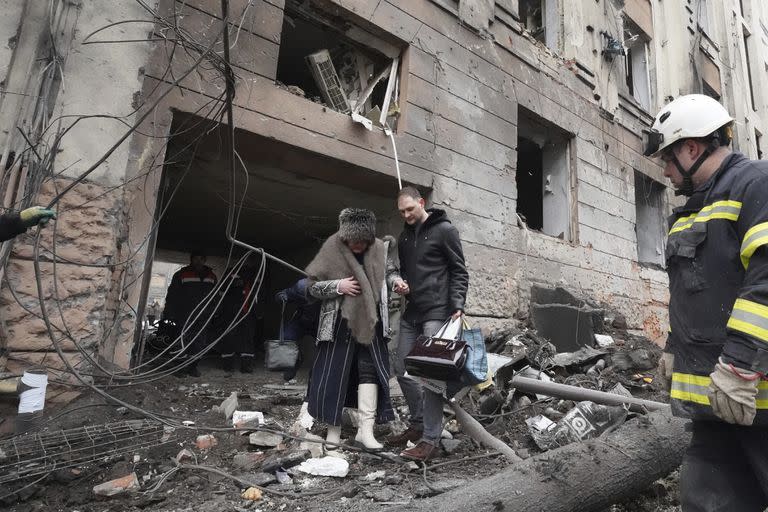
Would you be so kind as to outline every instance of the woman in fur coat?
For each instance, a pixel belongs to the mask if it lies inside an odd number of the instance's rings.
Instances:
[[[386,242],[375,237],[375,214],[369,210],[346,208],[339,214],[339,230],[328,238],[306,270],[309,277],[309,294],[322,301],[316,342],[317,346],[308,392],[308,411],[315,418],[329,425],[326,441],[338,444],[340,440],[342,413],[344,406],[358,409],[358,430],[355,442],[370,450],[380,450],[384,447],[373,437],[374,422],[384,423],[394,419],[389,392],[389,357],[386,339],[389,335],[387,306],[388,291],[397,275],[397,266],[391,255],[396,253],[393,238]]]

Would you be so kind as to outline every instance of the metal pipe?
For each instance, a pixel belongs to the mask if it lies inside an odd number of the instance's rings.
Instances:
[[[606,405],[630,405],[630,410],[639,411],[646,410],[650,411],[671,409],[669,404],[620,395],[551,382],[547,382],[520,376],[514,376],[510,382],[511,386],[523,392],[539,394],[570,400],[581,401],[586,400]]]
[[[229,162],[230,190],[232,194],[226,232],[226,236],[229,242],[250,251],[253,251],[302,275],[307,275],[304,271],[287,262],[268,253],[262,248],[257,248],[235,238],[234,233],[234,210],[236,201],[234,196],[236,167],[235,160],[236,159],[234,142],[235,138],[235,130],[233,114],[234,86],[235,77],[230,68],[229,35],[227,25],[229,17],[229,0],[221,0],[222,19],[224,24],[223,37],[223,56],[226,66],[225,74],[226,96],[226,114],[228,126],[229,143]]]

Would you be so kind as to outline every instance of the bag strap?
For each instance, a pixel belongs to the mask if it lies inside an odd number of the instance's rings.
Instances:
[[[441,338],[446,339],[442,337],[453,322],[458,322],[458,319],[455,320],[450,316],[443,325],[433,337]],[[456,337],[452,338],[454,340],[458,340],[462,339],[463,331],[464,331],[464,327],[461,323],[457,332]],[[463,321],[463,315],[462,318]]]
[[[279,340],[280,344],[283,344],[284,340],[284,313],[286,305],[286,301],[281,301],[282,304],[281,309],[280,325],[279,330]]]

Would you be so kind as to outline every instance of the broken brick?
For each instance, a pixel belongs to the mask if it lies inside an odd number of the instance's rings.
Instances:
[[[214,436],[209,434],[210,435],[201,435],[197,437],[195,444],[196,447],[201,450],[206,450],[210,449],[218,444],[217,440]]]
[[[176,462],[179,463],[189,460],[194,460],[195,458],[194,454],[189,450],[188,449],[184,449],[179,452],[175,458]]]
[[[136,473],[132,473],[123,477],[100,484],[94,487],[93,490],[94,494],[98,496],[109,497],[132,491],[138,490],[140,487]]]
[[[240,469],[249,470],[254,468],[258,465],[267,457],[263,452],[242,452],[235,455],[233,459],[233,466]]]

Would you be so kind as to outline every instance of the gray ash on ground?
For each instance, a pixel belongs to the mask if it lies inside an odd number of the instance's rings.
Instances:
[[[424,468],[398,459],[396,449],[387,457],[344,449],[349,462],[349,473],[346,478],[316,477],[287,468],[292,483],[280,484],[260,470],[265,462],[297,452],[299,442],[287,438],[275,448],[250,446],[247,435],[222,429],[230,426],[221,413],[211,411],[233,392],[238,392],[239,409],[263,412],[269,428],[287,433],[299,415],[307,375],[301,374],[298,386],[283,386],[280,375],[260,371],[253,374],[228,374],[204,365],[202,378],[167,378],[156,382],[109,390],[119,398],[170,418],[195,422],[193,427],[176,429],[168,443],[76,468],[77,472],[57,472],[22,493],[23,499],[6,500],[4,506],[13,511],[71,511],[146,510],[169,511],[259,510],[354,511],[368,510],[373,504],[383,507],[403,505],[499,472],[510,463],[482,447],[460,430],[450,415],[447,419],[445,447],[450,450]],[[665,402],[668,397],[653,374],[660,349],[645,339],[614,329],[610,333],[616,342],[599,357],[567,367],[554,367],[551,361],[557,350],[533,330],[512,329],[487,339],[488,347],[496,353],[517,359],[514,369],[530,366],[547,372],[553,381],[606,391],[620,383],[636,397]],[[576,405],[572,401],[542,398],[517,392],[505,384],[503,370],[497,377],[497,385],[481,391],[472,390],[459,403],[492,434],[505,442],[525,458],[541,453],[531,435],[525,419],[541,414],[556,422]],[[47,412],[58,417],[44,426],[47,432],[138,418],[136,414],[105,403],[102,398],[86,393],[63,410]],[[675,510],[675,476],[658,482],[640,496],[610,507],[611,512],[644,512],[654,510]],[[224,475],[193,469],[175,470],[174,459],[183,448],[189,450],[195,460],[188,461],[253,481],[262,477],[266,490],[261,501],[248,501],[240,497],[245,486]],[[135,472],[142,490],[106,499],[94,496],[93,487],[106,481]],[[197,436],[213,434],[218,443],[209,449],[195,447]],[[401,421],[376,428],[379,439],[405,426]],[[402,416],[407,411],[404,400],[395,387],[393,403]],[[243,454],[264,452],[264,460],[254,457],[252,467],[243,467]],[[315,424],[309,433],[324,437],[324,426]],[[354,428],[345,427],[342,439],[354,438]],[[605,360],[605,367],[589,372],[600,358]],[[630,367],[613,365],[613,361],[633,362]],[[370,477],[378,471],[385,471],[378,478]],[[272,494],[273,489],[291,496]],[[637,351],[642,357],[628,357]]]

